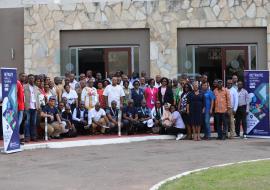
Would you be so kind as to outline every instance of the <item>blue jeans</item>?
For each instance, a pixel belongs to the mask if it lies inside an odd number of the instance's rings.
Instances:
[[[208,112],[207,111],[204,115],[204,121],[205,125],[203,126],[205,126],[204,131],[204,136],[208,138],[212,137],[211,136],[210,121],[210,113]]]
[[[217,126],[218,138],[220,139],[225,138],[228,130],[227,126],[228,128],[226,117],[226,113],[215,113],[217,121]]]
[[[18,111],[18,123],[19,129],[21,124],[22,123],[23,117],[23,115],[24,111]]]
[[[31,136],[32,140],[34,138],[36,138],[36,124],[37,114],[37,110],[35,109],[28,109],[30,110],[26,110],[26,117],[27,115],[25,130],[24,135],[25,133],[25,138],[29,139]]]

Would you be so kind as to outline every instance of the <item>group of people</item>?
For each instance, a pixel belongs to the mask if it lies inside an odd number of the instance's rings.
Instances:
[[[208,82],[207,75],[202,75],[192,81],[184,74],[178,79],[169,79],[158,75],[154,78],[149,78],[144,71],[140,75],[134,72],[130,78],[122,72],[119,71],[105,79],[102,77],[101,73],[96,73],[94,78],[92,70],[89,70],[85,73],[80,74],[77,82],[76,77],[73,73],[66,73],[64,79],[60,77],[51,78],[44,75],[36,75],[20,73],[17,82],[18,120],[20,128],[21,143],[38,140],[44,138],[44,129],[46,124],[49,138],[59,139],[66,137],[74,137],[80,135],[115,134],[120,130],[125,134],[147,133],[176,135],[176,141],[185,138],[197,141],[201,140],[201,132],[205,133],[202,139],[209,140],[211,137],[210,117],[214,115],[214,128],[218,134],[217,139],[223,140],[240,136],[240,127],[242,124],[243,130],[243,137],[245,137],[247,128],[246,120],[246,116],[249,110],[249,104],[248,93],[243,87],[243,82],[238,80],[236,75],[228,80],[225,87],[222,80],[214,80],[212,85]]]

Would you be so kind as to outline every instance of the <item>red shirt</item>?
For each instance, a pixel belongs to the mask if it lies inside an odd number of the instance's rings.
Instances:
[[[101,108],[105,108],[106,107],[105,100],[103,95],[104,89],[97,89],[97,92],[99,96],[99,101]]]
[[[17,82],[17,97],[18,107],[18,111],[23,111],[25,107],[24,106],[24,101],[25,103],[24,96],[24,89],[22,84],[18,79]]]

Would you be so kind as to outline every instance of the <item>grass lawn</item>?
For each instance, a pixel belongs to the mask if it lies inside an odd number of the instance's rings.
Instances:
[[[183,177],[178,180],[171,181],[161,186],[160,190],[270,190],[270,161],[260,161],[258,162],[247,163],[241,164],[237,164],[218,168],[214,168],[196,173],[191,174]]]

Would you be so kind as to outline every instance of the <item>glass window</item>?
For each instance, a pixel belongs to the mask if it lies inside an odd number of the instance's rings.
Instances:
[[[65,49],[61,51],[62,53],[62,58],[63,60],[61,66],[61,76],[64,76],[66,72],[71,72],[76,74],[76,69],[77,53],[77,48],[71,48],[69,49]]]
[[[251,66],[250,64],[251,69],[250,67],[251,70],[256,70],[257,58],[256,54],[257,56],[257,46],[256,45],[252,45],[251,47],[250,45],[250,60]]]
[[[194,61],[195,63],[194,56],[194,52],[195,46],[191,45],[187,45],[186,47],[182,48],[179,49],[179,51],[180,57],[179,55],[178,59],[180,63],[178,71],[179,71],[178,76],[179,77],[183,74],[187,74],[189,76],[194,76],[195,72]]]
[[[133,50],[133,58],[134,68],[134,72],[140,73],[139,72],[139,47],[134,47]]]
[[[129,73],[129,60],[128,51],[112,51],[108,52],[108,73],[116,73],[118,71],[122,71],[127,74]]]

